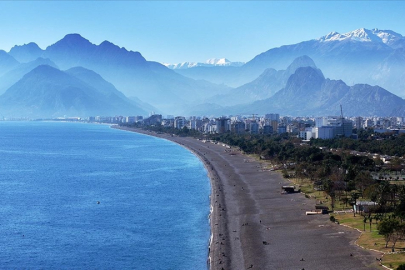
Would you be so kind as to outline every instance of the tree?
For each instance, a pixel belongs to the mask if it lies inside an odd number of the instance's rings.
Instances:
[[[405,226],[404,224],[400,224],[398,223],[395,228],[391,238],[392,238],[393,245],[392,249],[393,253],[395,251],[395,247],[396,243],[399,239],[403,239],[403,238],[405,235]]]
[[[355,179],[356,189],[357,189],[361,192],[363,197],[364,197],[364,192],[367,187],[375,183],[370,174],[368,171],[362,171],[357,174]]]
[[[401,221],[405,215],[405,186],[399,186],[398,191],[399,204],[397,205],[396,206],[395,213],[399,216],[401,217]]]
[[[390,242],[395,231],[398,228],[399,224],[398,220],[394,219],[386,219],[388,218],[381,220],[377,227],[378,230],[380,235],[383,235],[386,243],[385,247],[387,247],[389,242]]]

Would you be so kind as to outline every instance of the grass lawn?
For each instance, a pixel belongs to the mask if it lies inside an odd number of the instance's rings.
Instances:
[[[394,269],[400,265],[405,263],[405,253],[389,254],[392,250],[392,242],[389,242],[387,249],[385,246],[385,241],[383,236],[378,234],[377,227],[375,220],[372,221],[371,228],[370,232],[370,224],[368,220],[366,224],[364,224],[364,217],[358,214],[354,218],[353,213],[348,213],[346,214],[333,214],[336,219],[342,224],[355,228],[361,231],[362,233],[356,243],[361,246],[367,249],[371,249],[379,251],[384,253],[383,260],[383,264],[388,267]],[[396,252],[401,251],[405,251],[405,240],[400,240],[396,243],[395,250]]]

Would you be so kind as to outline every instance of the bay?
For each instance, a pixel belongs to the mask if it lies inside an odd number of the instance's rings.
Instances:
[[[0,268],[6,269],[207,269],[208,241],[210,232],[208,219],[210,186],[206,171],[199,159],[187,150],[172,142],[140,134],[113,129],[105,125],[55,122],[0,122],[0,236]]]

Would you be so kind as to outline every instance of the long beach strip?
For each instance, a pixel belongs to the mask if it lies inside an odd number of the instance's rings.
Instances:
[[[204,163],[211,180],[211,234],[208,263],[211,269],[362,269],[381,269],[375,259],[381,254],[363,249],[354,244],[359,235],[357,231],[329,222],[329,215],[305,215],[306,210],[314,209],[315,202],[306,198],[301,194],[280,194],[281,186],[286,183],[279,173],[263,170],[260,163],[236,151],[232,151],[219,144],[206,143],[190,137],[178,137],[165,134],[158,134],[140,129],[133,129],[122,127],[116,127],[123,129],[171,140],[187,148],[197,155]]]

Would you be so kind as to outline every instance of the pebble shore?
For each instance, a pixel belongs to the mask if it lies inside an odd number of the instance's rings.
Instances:
[[[329,215],[306,215],[306,211],[315,209],[315,201],[307,198],[302,194],[298,193],[288,194],[281,194],[281,186],[288,184],[278,172],[263,170],[261,163],[235,150],[230,149],[220,144],[215,144],[189,137],[180,137],[167,134],[159,134],[139,129],[133,129],[114,126],[116,128],[132,131],[166,139],[179,144],[193,152],[204,163],[211,181],[211,238],[207,263],[211,270],[264,269],[308,269],[382,269],[374,258],[381,257],[379,253],[362,249],[355,244],[355,240],[361,235],[358,231],[330,222]]]

